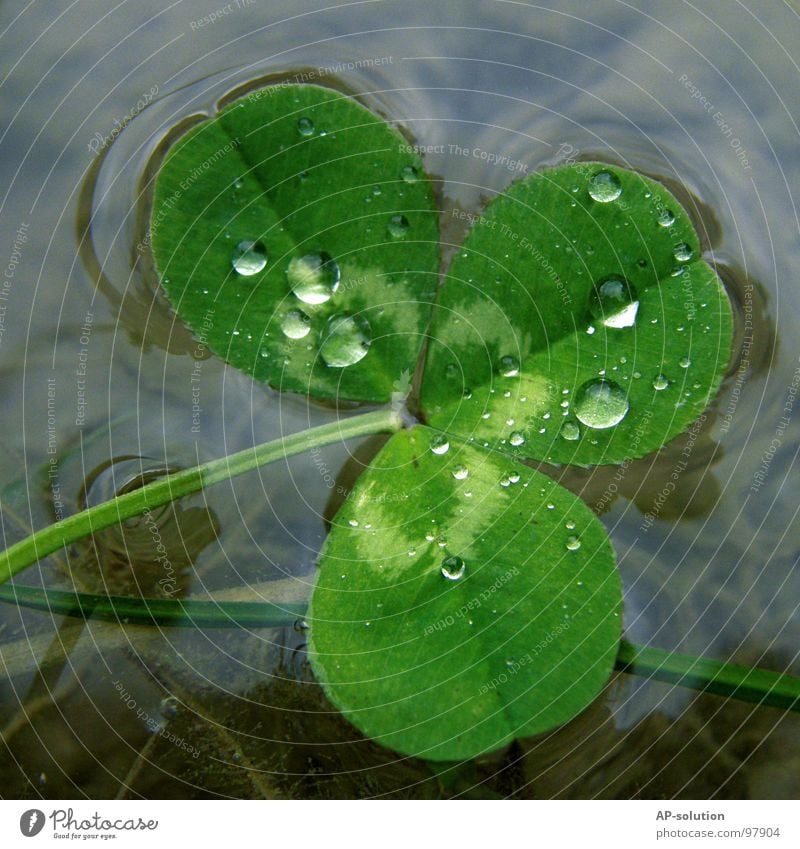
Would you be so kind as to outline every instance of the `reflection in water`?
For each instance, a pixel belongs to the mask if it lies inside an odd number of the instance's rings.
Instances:
[[[186,595],[192,583],[191,569],[199,554],[218,537],[219,525],[213,510],[204,506],[189,506],[190,499],[181,499],[153,509],[95,534],[87,546],[77,574],[88,588],[113,594],[140,594],[146,597],[180,597]],[[123,457],[97,467],[86,479],[82,505],[88,508],[137,489],[164,475],[178,470],[147,457]]]

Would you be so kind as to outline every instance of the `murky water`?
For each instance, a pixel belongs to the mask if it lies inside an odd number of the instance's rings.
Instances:
[[[362,2],[324,10],[305,2],[193,2],[166,6],[148,1],[99,11],[92,5],[6,3],[0,11],[4,181],[0,294],[0,369],[3,433],[0,458],[5,544],[69,512],[106,489],[161,468],[188,465],[345,415],[271,392],[212,358],[200,358],[194,340],[165,307],[143,247],[150,171],[169,138],[253,81],[274,75],[350,90],[428,149],[426,168],[440,178],[443,238],[458,243],[472,212],[515,179],[549,164],[595,158],[635,167],[666,182],[687,205],[730,291],[738,313],[737,359],[707,420],[661,452],[627,468],[554,472],[601,513],[618,552],[626,591],[625,631],[634,641],[800,673],[797,458],[800,442],[798,314],[800,247],[794,192],[800,168],[796,119],[800,25],[795,5],[771,0],[730,10],[728,3],[484,3]],[[438,795],[445,792],[423,763],[403,760],[357,739],[356,732],[327,709],[303,662],[304,630],[199,633],[79,623],[1,608],[4,671],[0,685],[0,720],[8,748],[0,761],[5,796],[259,796]],[[533,796],[796,796],[799,790],[800,738],[796,718],[621,676],[586,714],[561,731],[483,762],[455,789]],[[25,576],[50,582],[68,568],[84,586],[159,591],[165,577],[195,594],[252,585],[274,601],[307,598],[337,481],[352,480],[378,444],[370,440],[272,465],[98,539],[97,552],[81,547]],[[152,554],[155,531],[170,552],[171,576]],[[147,561],[140,575],[130,572],[130,556]],[[673,492],[664,486],[688,455]]]

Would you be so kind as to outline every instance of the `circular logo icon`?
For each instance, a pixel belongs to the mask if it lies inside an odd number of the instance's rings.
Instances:
[[[22,834],[28,837],[33,837],[39,834],[45,825],[45,815],[41,810],[35,809],[30,809],[22,814],[20,818],[20,829]]]

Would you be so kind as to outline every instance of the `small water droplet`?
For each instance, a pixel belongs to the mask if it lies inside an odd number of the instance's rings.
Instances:
[[[409,233],[410,225],[407,219],[404,215],[399,214],[391,217],[387,226],[387,231],[390,236],[395,239],[399,239],[403,238]]]
[[[457,580],[463,577],[466,569],[466,565],[463,559],[457,556],[451,556],[442,561],[441,568],[441,572],[443,576],[449,580]]]
[[[606,429],[614,426],[623,420],[629,409],[629,404],[625,393],[616,383],[602,379],[595,379],[587,382],[581,386],[576,395],[574,408],[576,417],[584,424],[595,429]]]
[[[560,436],[567,441],[574,441],[580,439],[580,429],[577,423],[570,421],[565,421],[560,428]]]
[[[447,453],[450,448],[448,438],[443,434],[436,434],[431,440],[430,447],[432,452],[437,455],[442,455]]]
[[[284,335],[291,339],[301,339],[309,334],[311,327],[311,320],[309,316],[301,310],[293,309],[286,313],[281,324],[281,328]]]
[[[669,382],[667,378],[662,374],[658,374],[654,379],[652,385],[655,390],[660,391],[668,388]]]
[[[670,227],[674,224],[675,218],[674,214],[669,210],[665,208],[660,213],[657,220],[659,226],[666,228]]]
[[[320,348],[320,356],[328,367],[343,368],[357,363],[367,355],[371,341],[369,324],[364,318],[358,315],[339,314],[330,318],[327,325],[326,332]]]
[[[517,358],[509,355],[501,357],[499,364],[499,371],[502,376],[509,377],[513,377],[519,375],[520,364]]]
[[[517,447],[522,446],[525,442],[525,437],[521,432],[515,431],[510,434],[509,441],[512,446]]]
[[[679,362],[680,367],[685,368],[683,369],[688,368],[691,364],[691,360],[687,357],[683,357]]]
[[[293,630],[299,633],[302,633],[309,630],[310,627],[307,621],[303,619],[296,619],[293,624]]]
[[[287,276],[294,295],[300,300],[307,304],[316,305],[327,302],[337,290],[340,279],[340,270],[338,265],[327,253],[319,252],[296,257],[291,260],[287,269]]]
[[[602,171],[597,173],[590,179],[588,192],[592,199],[598,202],[605,203],[613,201],[620,197],[622,190],[621,184],[617,176],[610,172],[606,171]]]
[[[267,264],[267,253],[266,249],[262,243],[258,241],[253,241],[243,240],[238,243],[234,249],[231,261],[232,268],[241,276],[251,276],[263,270]]]
[[[452,475],[456,480],[463,480],[467,478],[469,473],[467,467],[462,465],[453,466]]]
[[[581,547],[581,543],[577,536],[571,534],[567,539],[566,544],[566,548],[571,551],[576,551]]]
[[[349,521],[348,519],[348,523],[351,527],[355,528],[359,526],[359,524],[358,520],[354,519],[350,519]]]
[[[677,261],[682,263],[689,262],[693,256],[693,249],[686,243],[681,243],[676,245],[674,251],[674,256]],[[681,273],[679,269],[679,273]]]
[[[639,306],[637,294],[632,284],[623,277],[616,275],[611,275],[597,282],[594,287],[590,300],[589,308],[592,318],[607,327],[616,328],[622,328],[631,327],[635,322]]]
[[[520,474],[516,472],[511,472],[508,476],[508,480],[511,484],[515,484],[519,482],[520,478]]]
[[[409,183],[413,183],[418,180],[419,176],[417,169],[411,165],[407,165],[402,168],[400,173],[403,181]]]
[[[570,530],[574,530],[576,527],[576,523],[572,520],[567,520],[565,524],[566,529]]]
[[[300,117],[297,122],[297,130],[300,135],[306,137],[313,135],[315,128],[314,122],[309,117]]]

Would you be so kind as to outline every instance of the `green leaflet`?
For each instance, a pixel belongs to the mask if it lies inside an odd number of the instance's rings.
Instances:
[[[180,316],[210,349],[236,367],[281,390],[305,393],[321,398],[380,402],[389,400],[393,383],[404,369],[414,371],[436,286],[439,258],[437,214],[430,185],[417,156],[406,152],[406,139],[351,98],[317,86],[278,86],[254,92],[188,132],[171,150],[158,174],[151,224],[152,246],[162,286]]]
[[[699,258],[698,238],[686,213],[663,186],[639,174],[599,163],[584,163],[542,172],[515,184],[490,204],[473,228],[451,266],[436,306],[422,389],[422,408],[430,425],[498,447],[522,457],[558,463],[591,464],[612,463],[649,454],[684,430],[707,406],[718,388],[731,355],[732,312],[722,284],[710,266]]]
[[[613,669],[620,638],[621,590],[614,555],[603,526],[580,500],[545,476],[506,457],[464,443],[446,443],[438,432],[420,426],[394,435],[360,479],[339,514],[321,555],[319,577],[310,608],[310,655],[314,670],[330,698],[363,733],[398,751],[434,760],[461,760],[489,752],[519,737],[544,731],[571,719],[595,698]]]

